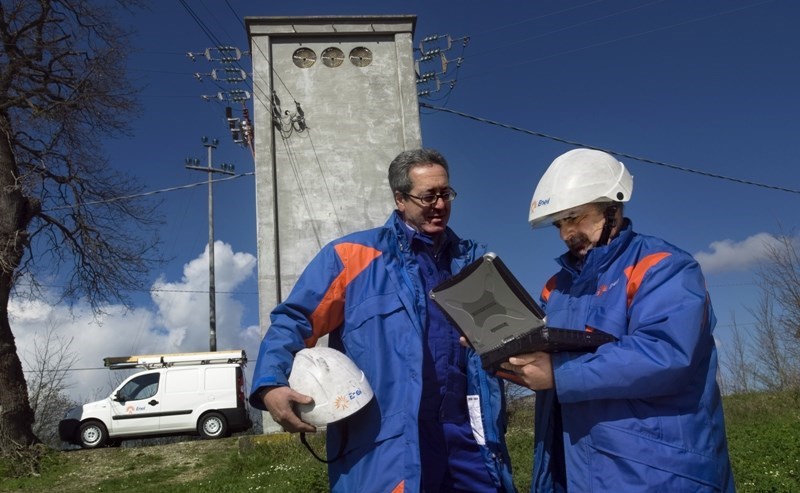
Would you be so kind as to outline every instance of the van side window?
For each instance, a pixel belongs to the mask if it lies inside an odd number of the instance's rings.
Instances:
[[[160,373],[150,373],[136,377],[123,386],[120,390],[120,395],[124,397],[124,400],[140,400],[152,397],[158,392],[158,388]]]

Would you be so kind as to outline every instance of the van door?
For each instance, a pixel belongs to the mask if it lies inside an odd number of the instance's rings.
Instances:
[[[161,413],[160,428],[162,432],[171,432],[192,430],[196,429],[197,412],[203,397],[202,388],[200,383],[201,377],[201,372],[204,367],[195,366],[191,367],[171,367],[164,373],[163,398]]]
[[[136,375],[120,387],[116,393],[111,396],[111,426],[109,431],[113,435],[127,435],[141,433],[153,433],[158,432],[161,408],[161,389],[160,380],[161,374],[160,369],[152,372],[144,372]]]

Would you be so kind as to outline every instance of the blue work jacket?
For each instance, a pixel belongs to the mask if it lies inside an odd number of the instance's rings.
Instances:
[[[617,336],[618,342],[605,344],[592,353],[555,353],[552,358],[556,390],[536,392],[535,449],[532,491],[543,492],[563,491],[564,474],[569,492],[733,492],[734,484],[729,459],[720,391],[716,382],[717,356],[712,330],[716,322],[699,264],[687,253],[658,238],[636,234],[627,218],[622,231],[609,245],[590,250],[580,271],[575,269],[574,258],[568,252],[558,260],[562,268],[541,291],[549,326],[581,330],[593,327]],[[560,412],[560,435],[553,430]]]
[[[270,326],[261,344],[255,368],[250,402],[255,408],[264,409],[257,390],[265,386],[287,385],[294,354],[302,348],[314,346],[320,337],[329,334],[329,346],[342,351],[364,372],[374,392],[373,402],[352,416],[327,427],[327,446],[329,459],[343,449],[343,456],[328,465],[331,492],[414,493],[419,491],[421,474],[418,434],[418,413],[422,386],[423,322],[426,318],[427,299],[402,220],[396,211],[383,227],[350,234],[325,246],[308,265],[287,299],[272,311]],[[472,425],[489,473],[501,491],[514,492],[509,457],[505,443],[506,419],[502,379],[487,375],[481,368],[480,358],[470,348],[467,365],[467,391]],[[485,252],[485,246],[466,240],[461,240],[448,228],[453,274]]]

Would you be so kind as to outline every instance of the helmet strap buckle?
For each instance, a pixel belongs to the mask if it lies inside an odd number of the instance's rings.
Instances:
[[[610,241],[611,237],[611,233],[616,224],[616,214],[618,210],[618,204],[613,204],[605,208],[604,213],[604,218],[605,220],[601,234],[597,244],[601,246],[607,245]]]

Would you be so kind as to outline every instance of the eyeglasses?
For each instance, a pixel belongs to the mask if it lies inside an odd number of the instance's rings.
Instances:
[[[553,222],[553,226],[559,229],[563,226],[579,224],[583,219],[587,217],[589,213],[585,211],[581,213],[576,212],[569,215]]]
[[[433,194],[428,194],[421,196],[416,196],[409,193],[404,193],[405,196],[413,198],[421,202],[425,206],[431,206],[435,205],[440,198],[445,202],[450,202],[454,200],[457,195],[456,191],[451,188],[444,192]]]

